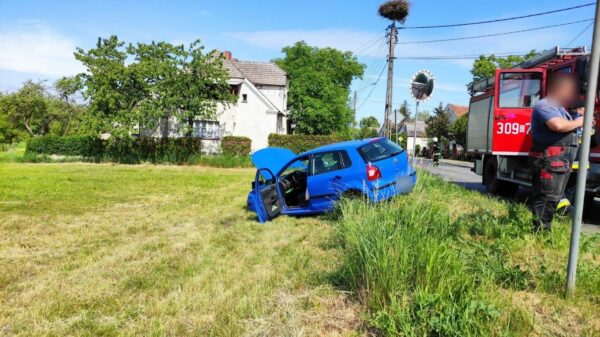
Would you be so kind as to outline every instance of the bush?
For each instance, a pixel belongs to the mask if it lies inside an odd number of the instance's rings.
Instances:
[[[322,136],[324,135],[286,135],[270,134],[268,141],[270,147],[278,147],[287,148],[297,153],[301,153],[328,144],[349,140],[347,137],[336,135]]]
[[[30,138],[27,144],[26,152],[33,153],[51,155],[78,156],[89,158],[100,158],[103,150],[103,141],[93,136],[67,136],[63,137],[55,136],[46,136],[44,137],[38,137]]]
[[[221,142],[221,147],[224,155],[229,156],[248,156],[251,151],[251,139],[244,137],[224,136]]]
[[[202,140],[198,138],[161,139],[157,138],[125,139],[111,139],[107,141],[91,136],[69,136],[65,137],[47,136],[32,138],[27,145],[27,154],[74,156],[92,159],[96,161],[103,160],[130,164],[143,162],[160,163],[175,163],[179,164],[188,162],[192,157],[201,154]]]

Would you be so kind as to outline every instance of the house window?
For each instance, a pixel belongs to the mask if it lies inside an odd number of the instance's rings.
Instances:
[[[247,94],[242,94],[242,103],[247,103]]]
[[[218,121],[194,121],[194,129],[193,133],[195,137],[206,139],[220,139],[220,127]]]

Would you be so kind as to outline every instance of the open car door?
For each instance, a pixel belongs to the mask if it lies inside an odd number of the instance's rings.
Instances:
[[[256,173],[254,185],[254,206],[260,222],[264,223],[273,219],[281,214],[282,204],[277,183],[277,179],[270,169],[264,168],[262,169],[258,169]]]

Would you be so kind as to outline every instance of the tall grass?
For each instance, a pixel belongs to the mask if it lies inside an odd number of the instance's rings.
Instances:
[[[387,335],[416,336],[521,336],[533,331],[535,323],[529,310],[513,303],[503,290],[539,292],[559,296],[564,282],[564,266],[568,236],[565,229],[560,228],[552,233],[536,236],[530,233],[531,218],[525,206],[497,201],[446,183],[427,174],[420,174],[418,186],[413,193],[376,206],[363,201],[344,201],[341,206],[341,217],[336,226],[337,238],[344,252],[345,259],[338,275],[341,284],[353,290],[368,309],[370,325]],[[582,260],[580,269],[579,300],[588,301],[592,306],[599,307],[600,283],[600,268],[594,255]],[[598,251],[598,236],[584,238],[583,255]]]

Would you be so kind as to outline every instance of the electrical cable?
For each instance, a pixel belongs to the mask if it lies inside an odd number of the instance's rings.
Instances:
[[[592,22],[587,26],[574,38],[567,44],[565,45],[568,47],[570,46],[582,35],[591,27],[593,26],[594,22]]]
[[[385,69],[385,67],[383,67],[382,71],[381,71],[377,80],[373,85],[372,89],[364,100],[364,101],[359,107],[357,110],[357,111],[361,109],[368,101],[368,100],[371,96],[373,94],[374,90],[379,82],[380,81]],[[387,65],[387,60],[385,64]]]
[[[416,41],[412,41],[398,42],[397,44],[403,45],[414,44],[424,44],[431,43],[446,42],[464,40],[476,39],[490,37],[508,35],[539,30],[552,28],[565,26],[585,22],[594,21],[594,19],[584,19],[586,20],[581,20],[564,23],[533,28],[514,31],[499,33],[480,35],[471,36],[455,38],[443,39],[434,40]]]
[[[515,20],[540,16],[562,12],[586,7],[595,5],[595,2],[555,10],[542,12],[519,16],[500,19],[489,20],[464,23],[452,24],[439,25],[423,26],[417,26],[399,27],[399,29],[428,29],[441,28],[460,27],[464,26],[477,25]]]

